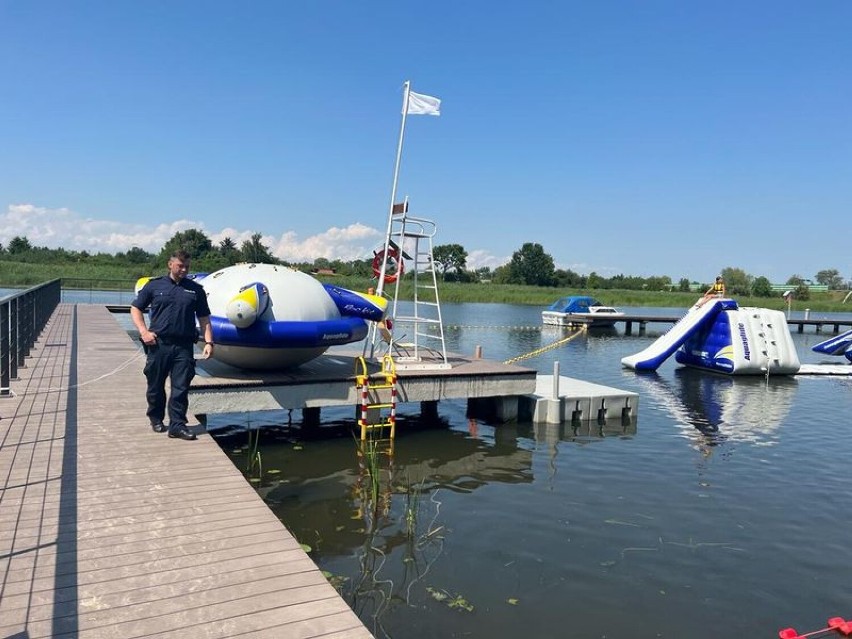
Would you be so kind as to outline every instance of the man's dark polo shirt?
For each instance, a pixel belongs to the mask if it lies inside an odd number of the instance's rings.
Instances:
[[[149,330],[166,341],[195,343],[197,335],[195,317],[206,317],[211,315],[204,287],[192,280],[185,277],[176,284],[168,275],[149,280],[130,304],[144,312],[150,307],[150,321]]]

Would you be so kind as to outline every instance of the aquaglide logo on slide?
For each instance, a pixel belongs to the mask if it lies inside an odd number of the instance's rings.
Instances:
[[[743,345],[744,359],[750,361],[750,351],[748,342],[748,338],[746,332],[744,324],[741,322],[737,324],[741,340]]]

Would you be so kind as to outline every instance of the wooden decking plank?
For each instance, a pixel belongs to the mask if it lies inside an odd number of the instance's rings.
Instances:
[[[193,585],[199,581],[199,572],[195,566],[163,572],[142,574],[132,577],[120,577],[112,580],[100,581],[75,587],[51,588],[16,593],[9,595],[9,609],[72,601],[82,602],[89,599],[101,599],[108,595],[132,592],[165,585],[173,585],[187,592],[192,591]],[[279,575],[296,575],[308,572],[316,573],[314,564],[306,556],[294,556],[293,560],[283,565],[270,564],[269,557],[259,556],[224,561],[213,570],[207,570],[201,578],[220,579],[223,583],[238,582],[242,575],[249,575],[252,579],[256,572],[262,569],[274,568]],[[16,594],[23,598],[15,599]]]
[[[14,396],[0,406],[0,636],[123,637],[165,635],[228,637],[276,629],[274,636],[313,636],[355,630],[357,638],[371,636],[215,442],[202,433],[197,442],[177,441],[151,431],[146,419],[142,353],[103,307],[61,304],[52,316],[13,385]]]
[[[108,559],[113,567],[148,562],[155,558],[166,558],[186,555],[186,551],[169,538],[101,548],[83,550],[78,553],[57,552],[55,545],[40,551],[39,556],[43,561],[55,555],[55,574],[74,572],[79,564],[100,559]],[[226,549],[235,543],[241,543],[246,546],[277,543],[284,544],[283,549],[287,550],[298,547],[294,540],[281,540],[280,535],[280,528],[271,528],[266,532],[254,532],[244,536],[231,535],[227,537],[201,543],[196,540],[198,550],[195,554]],[[31,554],[15,556],[4,560],[3,568],[11,571],[25,567],[32,570],[35,565],[35,557]]]
[[[225,505],[230,506],[233,495],[222,495],[205,499],[198,505],[176,506],[167,501],[153,502],[147,501],[124,504],[122,508],[116,508],[112,511],[107,507],[97,509],[87,513],[78,520],[94,526],[101,522],[116,521],[123,517],[128,520],[134,514],[134,507],[138,512],[141,520],[149,516],[153,516],[160,512],[160,517],[167,518],[180,517],[183,512],[197,512],[206,506],[212,508]],[[17,525],[22,527],[34,525],[38,520],[35,514],[30,514],[30,510],[35,511],[37,504],[23,506],[21,510],[22,516],[18,519],[14,519],[14,514],[7,515],[4,519],[0,519],[0,531],[4,531]],[[60,506],[51,505],[45,508],[44,518],[48,520],[68,514],[70,509],[63,510]]]
[[[52,602],[75,600],[82,602],[88,599],[144,590],[168,584],[175,584],[186,581],[197,582],[199,579],[195,568],[191,567],[153,575],[147,574],[132,578],[122,578],[110,581],[101,581],[75,588],[37,590],[4,597],[4,608],[12,609],[17,607],[43,605]],[[214,571],[207,571],[202,579],[238,582],[240,578],[251,579],[260,571],[273,570],[280,575],[298,574],[304,572],[315,572],[313,563],[305,556],[297,556],[283,566],[278,565],[270,566],[267,557],[258,555],[247,559],[242,557],[230,562],[221,562]]]
[[[195,526],[154,530],[150,529],[105,537],[79,538],[74,550],[75,554],[81,551],[102,549],[111,545],[121,545],[142,541],[165,540],[171,540],[188,555],[198,535],[208,530],[209,525],[219,523],[213,520]],[[246,527],[267,523],[268,519],[265,514],[245,520],[234,519],[224,520],[231,528],[237,532]],[[59,544],[77,538],[71,533],[49,540]],[[18,540],[20,545],[27,543],[31,545],[39,543],[39,538],[35,536]]]
[[[100,566],[96,561],[92,561],[83,566],[77,567],[72,566],[66,571],[57,570],[56,555],[40,560],[33,573],[27,574],[10,571],[7,584],[11,591],[17,584],[34,580],[43,582],[47,587],[47,579],[54,578],[58,587],[65,587],[76,584],[81,585],[145,575],[153,575],[185,568],[196,568],[200,574],[207,570],[206,564],[211,561],[222,563],[237,559],[244,560],[248,563],[253,563],[252,558],[266,557],[267,560],[276,563],[298,558],[300,549],[290,547],[286,541],[276,543],[248,544],[240,548],[231,547],[217,552],[200,552],[170,557],[152,559],[139,556],[138,561],[121,565]],[[39,589],[35,584],[31,590]]]
[[[310,639],[314,638],[329,639],[365,639],[373,636],[361,624],[353,625],[351,617],[344,613],[326,615],[322,617],[315,617],[284,625],[269,627],[236,635],[227,635],[241,639],[267,639],[274,637],[293,639]]]
[[[273,638],[302,639],[337,636],[353,639],[361,639],[372,637],[360,623],[354,624],[350,614],[336,606],[340,612],[335,612],[328,601],[322,607],[309,603],[292,606],[286,610],[290,621],[282,624],[276,624],[275,618],[281,615],[280,610],[271,610],[270,614],[260,613],[250,616],[235,617],[212,624],[201,625],[193,629],[197,637],[205,639],[218,639],[229,637],[269,639]],[[183,630],[146,635],[144,639],[181,639],[186,634]]]
[[[234,489],[242,487],[243,480],[229,477],[224,478],[220,475],[215,474],[210,477],[201,477],[195,476],[176,485],[164,485],[159,482],[141,486],[146,490],[140,490],[140,485],[115,486],[109,493],[105,494],[96,487],[83,491],[66,490],[64,496],[75,494],[75,504],[87,508],[93,505],[127,501],[155,499],[165,496],[173,495],[175,499],[180,499],[185,496],[191,497],[198,494],[198,487],[206,488],[209,484],[215,493],[225,487]],[[63,497],[62,487],[55,477],[45,482],[45,504],[60,504]],[[11,498],[8,494],[0,503],[0,509],[4,502]],[[22,489],[27,486],[22,484],[18,487]]]
[[[35,546],[45,542],[66,543],[76,540],[78,549],[95,548],[102,548],[110,545],[155,538],[170,539],[176,535],[190,535],[207,529],[208,526],[221,522],[239,522],[249,525],[266,522],[267,518],[265,513],[258,512],[251,517],[241,518],[231,515],[226,516],[210,517],[202,522],[190,525],[180,525],[174,522],[172,525],[144,526],[141,531],[134,530],[132,526],[120,531],[108,530],[101,534],[64,532],[60,535],[51,536],[50,531],[45,532],[38,530],[25,531],[16,538],[19,546],[26,545]],[[0,539],[0,546],[9,546],[10,539]]]
[[[214,605],[237,598],[253,596],[273,590],[278,592],[310,586],[322,585],[323,576],[313,570],[289,575],[280,575],[275,566],[258,566],[250,575],[245,571],[209,575],[189,581],[153,585],[121,592],[111,592],[100,595],[80,598],[79,602],[87,625],[91,627],[105,626],[131,621],[136,621],[184,610],[185,606],[181,602],[187,592],[204,594],[205,599],[197,602],[202,605]],[[30,621],[45,621],[53,618],[53,604],[34,605],[26,612]],[[56,627],[55,632],[63,632],[62,627]]]
[[[275,591],[271,590],[259,595],[239,597],[239,593],[227,593],[238,597],[229,600],[217,602],[215,596],[205,597],[212,590],[199,593],[186,592],[175,596],[184,609],[157,614],[155,610],[146,609],[147,617],[114,623],[107,623],[97,616],[97,621],[89,623],[87,612],[81,611],[77,620],[80,630],[68,629],[72,622],[67,617],[56,620],[27,623],[31,638],[54,637],[58,638],[73,637],[87,638],[92,637],[119,637],[125,639],[134,639],[152,634],[180,630],[185,636],[198,637],[196,628],[201,624],[225,620],[240,613],[257,613],[273,610],[281,611],[305,603],[321,603],[331,599],[330,605],[339,600],[332,588],[333,597],[324,597],[329,592],[321,585]],[[67,630],[54,632],[52,626],[58,620],[58,627]],[[194,604],[209,600],[211,604]],[[5,627],[0,627],[0,634],[4,631]]]
[[[78,514],[82,521],[92,521],[122,516],[125,512],[131,515],[161,512],[167,513],[173,510],[193,509],[202,506],[229,503],[233,500],[235,494],[239,494],[241,489],[237,487],[230,487],[219,489],[216,494],[196,500],[195,505],[174,506],[174,494],[170,493],[166,499],[157,500],[147,499],[126,499],[106,504],[99,501],[94,501],[86,507],[86,512]],[[20,504],[20,521],[24,521],[44,517],[58,517],[63,511],[59,502],[47,503],[32,502]],[[0,530],[13,520],[14,513],[4,514],[0,509]]]

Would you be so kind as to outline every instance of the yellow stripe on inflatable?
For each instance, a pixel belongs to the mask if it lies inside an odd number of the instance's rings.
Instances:
[[[247,288],[236,295],[230,300],[226,306],[226,318],[233,324],[239,328],[246,328],[252,325],[257,318],[260,301],[257,285],[252,285]]]
[[[373,294],[356,291],[349,291],[355,294],[382,311],[383,314],[387,310],[388,304],[388,300],[384,297]]]
[[[733,360],[734,354],[734,350],[732,344],[722,348],[715,354],[714,359],[723,358]]]
[[[139,291],[153,278],[150,276],[146,276],[144,277],[140,277],[137,281],[134,288],[134,295],[138,295]]]
[[[231,302],[238,301],[242,301],[245,303],[250,305],[256,312],[259,306],[259,298],[256,286],[250,286],[232,298]]]

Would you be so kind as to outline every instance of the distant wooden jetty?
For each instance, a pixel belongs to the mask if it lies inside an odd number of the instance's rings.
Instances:
[[[671,315],[663,316],[655,315],[626,313],[615,320],[615,324],[624,324],[625,335],[633,335],[633,324],[638,325],[638,335],[644,335],[649,324],[673,324],[681,319],[684,315]],[[821,333],[824,327],[832,327],[833,333],[838,334],[843,326],[845,331],[852,327],[852,316],[848,319],[819,318],[797,319],[787,319],[788,326],[796,327],[798,333],[803,333],[806,326],[814,327],[816,333]],[[579,326],[587,323],[582,318],[573,324]]]

